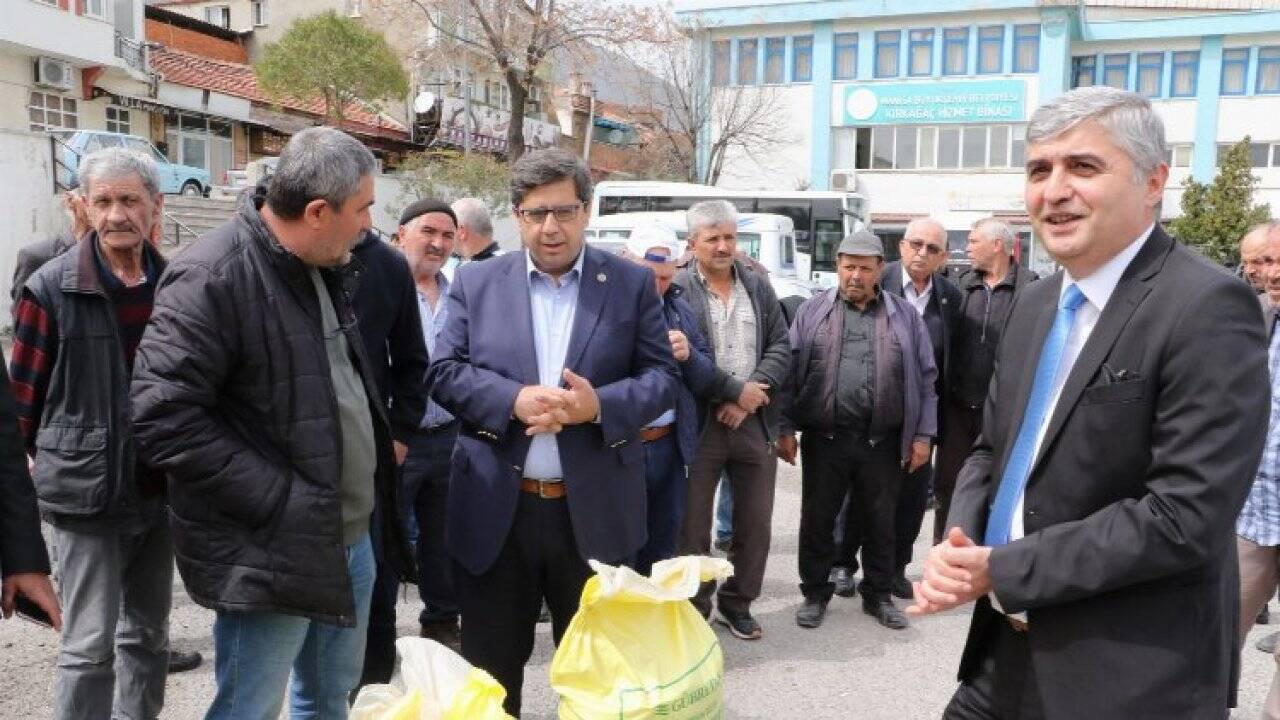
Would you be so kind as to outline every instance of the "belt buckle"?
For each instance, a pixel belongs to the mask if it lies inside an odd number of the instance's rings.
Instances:
[[[546,494],[546,489],[548,485],[545,481],[539,480],[537,481],[538,487],[538,497],[541,499],[553,499],[552,497]]]

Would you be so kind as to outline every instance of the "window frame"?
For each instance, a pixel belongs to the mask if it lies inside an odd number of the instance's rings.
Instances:
[[[207,23],[226,29],[230,29],[231,21],[231,9],[230,4],[223,4],[204,6],[204,18]],[[210,18],[215,11],[222,15],[223,21],[216,21]]]
[[[268,0],[251,0],[250,4],[251,16],[251,22],[254,27],[264,27],[268,25],[269,21],[269,11]]]
[[[859,32],[847,32],[835,33],[833,39],[833,79],[839,81],[857,79],[858,65]],[[840,62],[842,51],[848,53],[852,59],[851,72],[846,75],[840,73]]]
[[[761,76],[763,85],[780,85],[786,83],[786,40],[785,36],[764,37],[764,62],[759,74]],[[776,80],[771,80],[769,73],[771,57],[776,57],[778,62],[777,68],[778,76]]]
[[[1111,70],[1118,70],[1123,67],[1125,78],[1125,82],[1123,87],[1119,87],[1116,89],[1129,90],[1130,67],[1132,59],[1130,53],[1125,52],[1123,53],[1108,53],[1103,55],[1103,66],[1100,85],[1112,87],[1118,87],[1107,82],[1108,74]],[[1123,58],[1123,64],[1113,64],[1111,59]]]
[[[1221,77],[1220,82],[1220,94],[1228,96],[1245,96],[1248,92],[1248,69],[1251,51],[1251,47],[1240,47],[1236,48],[1226,48],[1223,52]],[[1240,84],[1238,90],[1227,90],[1227,72],[1229,67],[1240,67]],[[1243,57],[1235,59],[1234,55],[1243,53]]]
[[[936,37],[936,32],[934,28],[915,28],[906,30],[907,45],[908,49],[907,56],[907,77],[928,77],[933,75],[933,53]],[[928,52],[925,56],[927,60],[924,70],[918,73],[915,64],[917,47],[928,47]],[[915,38],[916,34],[927,35],[927,40]]]
[[[751,37],[747,38],[736,38],[734,42],[737,52],[736,62],[733,63],[733,83],[737,86],[759,86],[761,77],[761,71],[759,59],[760,43],[760,38]],[[743,82],[742,74],[744,58],[750,58],[755,73],[750,82]],[[749,44],[753,50],[744,56],[743,47]]]
[[[954,28],[943,28],[942,74],[951,76],[962,75],[968,75],[969,55],[968,51],[970,30],[968,26]],[[951,46],[960,46],[964,49],[962,55],[963,59],[961,68],[957,71],[953,71],[949,63]],[[962,38],[948,37],[954,33],[963,33]]]
[[[1079,87],[1089,87],[1097,85],[1098,57],[1095,53],[1095,55],[1072,56],[1072,89]],[[1088,67],[1090,84],[1088,85],[1080,85],[1079,82],[1080,75],[1087,63]]]
[[[727,39],[711,41],[711,69],[710,78],[712,87],[728,87],[732,85],[733,75],[732,41]],[[718,80],[717,53],[717,47],[722,47],[724,51],[723,56],[724,63],[722,80]]]
[[[792,36],[790,64],[791,62],[791,83],[807,83],[812,82],[813,58],[813,35],[808,35]],[[802,55],[806,58],[808,67],[806,72],[802,74],[798,72],[799,66],[799,59]]]
[[[875,56],[873,69],[875,78],[880,79],[901,77],[901,54],[902,30],[877,30],[875,34]],[[881,50],[891,46],[894,50],[893,59],[894,67],[892,73],[883,73],[881,66]],[[893,41],[888,41],[891,36]]]
[[[985,75],[1003,74],[1004,66],[1004,55],[1005,25],[987,25],[978,27],[977,48],[977,60],[974,74]],[[983,61],[984,55],[984,46],[994,44],[997,49],[997,65],[995,69],[984,69]],[[999,32],[997,37],[984,37],[984,31],[995,30]]]
[[[1273,65],[1280,68],[1280,46],[1260,46],[1257,50],[1257,72],[1255,82],[1255,94],[1280,94],[1280,71],[1277,75],[1276,84],[1266,89],[1263,88],[1264,63],[1269,66]],[[1274,57],[1264,58],[1264,52],[1273,52]]]
[[[1164,96],[1163,78],[1165,58],[1165,54],[1162,50],[1154,52],[1138,52],[1136,59],[1136,71],[1134,81],[1134,92],[1148,98],[1159,98]],[[1143,92],[1143,70],[1149,71],[1155,69],[1156,86],[1154,93]]]
[[[1200,52],[1196,50],[1184,50],[1182,51],[1172,51],[1170,55],[1170,81],[1168,89],[1168,97],[1175,98],[1195,97],[1198,92],[1198,74],[1200,62]],[[1179,70],[1190,68],[1190,90],[1187,94],[1178,91],[1178,78]],[[1185,59],[1190,56],[1190,60]]]
[[[131,110],[113,105],[108,105],[104,111],[106,127],[107,131],[131,136],[132,120]],[[111,117],[114,112],[115,118]]]
[[[1039,73],[1039,54],[1041,34],[1041,25],[1037,23],[1013,25],[1013,42],[1012,73]],[[1033,44],[1035,48],[1032,62],[1030,67],[1024,67],[1019,63],[1020,51],[1023,44]]]
[[[57,94],[37,89],[32,89],[28,91],[27,114],[27,123],[30,130],[34,132],[51,132],[63,130],[81,130],[79,119],[80,102],[73,96]],[[52,110],[63,124],[54,125],[48,122],[50,108],[48,104],[49,98],[56,98],[58,102],[58,108]],[[44,113],[45,121],[38,123],[31,119],[30,114],[31,110],[39,110]],[[33,102],[38,95],[41,99],[41,105],[37,105]],[[69,116],[74,122],[69,125],[64,123]],[[72,110],[66,110],[67,101],[71,103]]]

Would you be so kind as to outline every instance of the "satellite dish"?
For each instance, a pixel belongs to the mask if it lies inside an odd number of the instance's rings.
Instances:
[[[429,112],[434,106],[436,99],[435,94],[428,91],[423,91],[414,100],[414,111],[418,114],[423,114]]]

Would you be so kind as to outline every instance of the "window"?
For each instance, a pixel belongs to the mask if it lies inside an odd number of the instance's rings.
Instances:
[[[1245,48],[1224,49],[1222,61],[1221,94],[1226,95],[1244,95],[1246,91],[1246,80],[1250,49]]]
[[[1096,81],[1096,56],[1080,56],[1072,58],[1072,88],[1093,86]]]
[[[895,133],[896,141],[894,155],[894,166],[898,169],[914,169],[917,164],[917,128],[913,126],[898,126]]]
[[[205,7],[205,21],[226,29],[230,28],[230,5],[217,5]]]
[[[362,13],[362,0],[347,0],[346,3],[347,15],[350,17],[361,17]]]
[[[1179,168],[1187,168],[1191,166],[1193,152],[1193,145],[1188,143],[1181,144],[1170,144],[1167,149],[1165,161],[1172,167]]]
[[[765,39],[765,54],[764,83],[769,84],[780,84],[784,82],[785,42],[785,38],[778,37]]]
[[[1007,167],[1009,163],[1008,159],[1010,130],[1010,126],[994,126],[990,128],[989,138],[987,167]]]
[[[941,169],[953,169],[959,167],[960,145],[960,128],[955,126],[943,126],[938,129],[937,167]]]
[[[131,134],[130,123],[130,111],[110,106],[106,108],[106,127],[107,131],[125,134]]]
[[[101,19],[107,19],[106,9],[107,5],[106,0],[84,0],[84,11],[86,15]]]
[[[1197,94],[1199,51],[1174,51],[1171,57],[1171,78],[1170,97],[1193,97]]]
[[[899,50],[901,39],[901,31],[878,31],[875,35],[876,56],[875,63],[875,78],[897,77],[899,73]]]
[[[943,73],[949,75],[963,75],[968,73],[968,50],[969,28],[963,28],[949,28],[944,30],[943,49]]]
[[[755,85],[758,81],[758,60],[757,56],[758,50],[758,39],[738,39],[737,44],[738,54],[736,84],[741,85]]]
[[[1262,47],[1258,49],[1256,93],[1280,93],[1280,45],[1271,47]]]
[[[872,138],[872,169],[893,169],[893,162],[894,128],[889,126],[873,127]]]
[[[1137,60],[1137,83],[1136,92],[1147,97],[1160,97],[1162,93],[1162,86],[1164,53],[1159,52],[1139,53]]]
[[[1248,155],[1251,167],[1258,168],[1267,168],[1273,155],[1272,144],[1268,143],[1250,143],[1248,147]],[[1216,163],[1220,168],[1228,151],[1233,147],[1234,143],[1217,144],[1216,153]]]
[[[833,77],[837,80],[849,80],[856,79],[857,69],[858,33],[837,33],[834,37],[834,60]]]
[[[792,47],[792,82],[810,82],[812,78],[812,54],[813,40],[812,36],[798,36],[793,38]]]
[[[55,94],[33,91],[29,97],[28,113],[30,131],[47,131],[78,128],[77,101],[73,98],[60,96]]]
[[[1013,73],[1038,73],[1039,60],[1040,24],[1026,24],[1014,26],[1014,36]]]
[[[921,127],[919,137],[919,167],[923,169],[927,169],[936,167],[935,155],[936,151],[937,127]]]
[[[926,76],[932,74],[932,61],[934,37],[934,31],[930,29],[909,30],[909,57],[908,74],[912,76]]]
[[[1014,168],[1021,168],[1025,166],[1026,142],[1025,138],[1026,134],[1026,125],[1016,125],[1012,127],[1012,138],[1009,167]]]
[[[730,84],[730,44],[728,40],[712,41],[712,86],[722,87]]]
[[[254,0],[251,3],[252,22],[255,27],[265,26],[269,23],[268,0]]]
[[[987,26],[979,28],[977,70],[978,74],[995,74],[1002,72],[1003,58],[1004,26]]]
[[[1124,90],[1128,88],[1129,61],[1130,57],[1126,52],[1118,54],[1108,54],[1104,56],[1104,63],[1102,84]]]
[[[840,128],[833,134],[833,151],[840,166],[864,170],[951,170],[963,168],[1008,170],[1021,167],[1025,160],[1025,125],[984,125],[966,126],[945,125],[941,126],[880,126],[869,128]]]
[[[981,168],[985,166],[987,158],[987,126],[967,126],[962,129],[962,168]]]

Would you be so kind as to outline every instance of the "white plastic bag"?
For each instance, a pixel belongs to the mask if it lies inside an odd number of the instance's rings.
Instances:
[[[349,714],[349,720],[512,720],[501,708],[506,692],[487,672],[472,666],[449,648],[433,640],[420,638],[400,638],[395,643],[401,659],[401,680],[403,688],[396,685],[370,685],[361,689]]]

